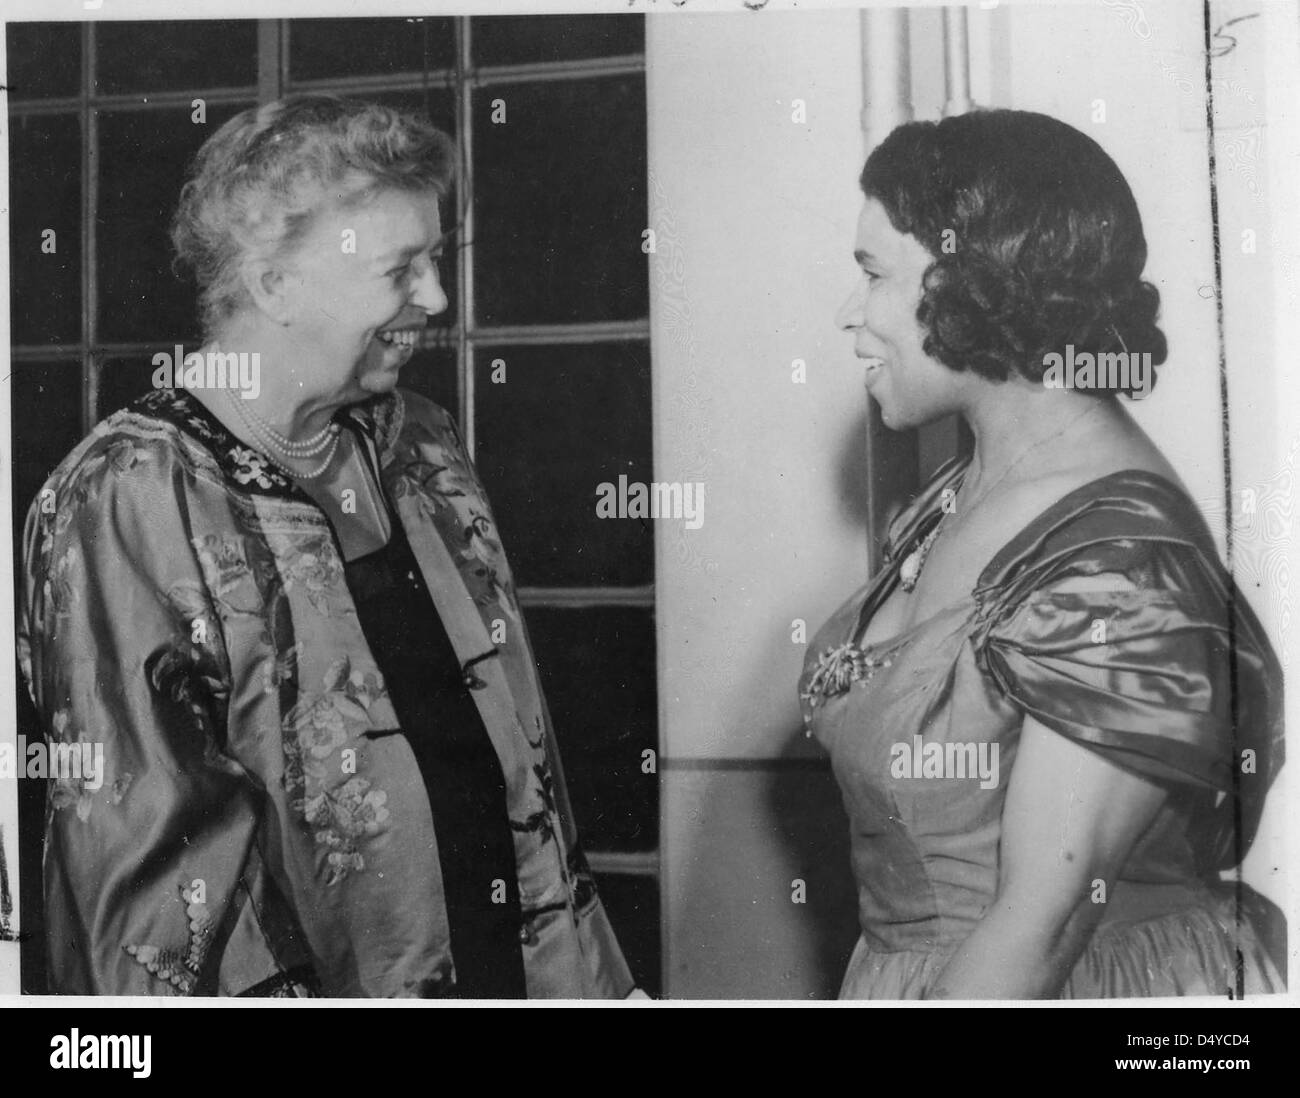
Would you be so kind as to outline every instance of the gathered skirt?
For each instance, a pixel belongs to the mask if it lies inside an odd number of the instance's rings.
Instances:
[[[1150,918],[1101,924],[1096,930],[1060,992],[1061,999],[1103,999],[1237,995],[1239,953],[1245,996],[1278,993],[1286,990],[1286,976],[1270,954],[1254,917],[1243,917],[1238,927],[1232,896],[1217,890],[1202,905]],[[925,998],[935,987],[939,977],[960,942],[945,943],[932,949],[881,951],[859,937],[839,993],[840,999],[904,1000]],[[1268,903],[1249,890],[1242,908],[1257,912]]]

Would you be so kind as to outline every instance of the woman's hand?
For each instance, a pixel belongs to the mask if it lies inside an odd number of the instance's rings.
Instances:
[[[952,956],[927,997],[936,999],[1043,998],[1057,996],[1104,911],[1104,898],[1135,840],[1153,819],[1166,796],[1165,791],[1026,716],[1003,810],[998,894],[978,926]]]

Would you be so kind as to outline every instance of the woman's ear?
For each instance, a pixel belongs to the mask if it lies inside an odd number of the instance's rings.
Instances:
[[[241,268],[241,278],[255,308],[279,326],[289,325],[292,311],[292,287],[294,280],[293,274],[275,261],[251,257],[246,259]]]

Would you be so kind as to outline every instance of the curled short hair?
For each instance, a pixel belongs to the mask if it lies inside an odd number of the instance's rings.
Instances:
[[[302,94],[246,110],[226,122],[199,150],[190,168],[171,227],[176,269],[189,268],[198,284],[201,318],[206,334],[249,302],[239,271],[246,257],[276,258],[288,254],[307,234],[317,213],[328,204],[359,205],[383,189],[434,193],[440,201],[450,192],[456,153],[451,139],[422,118],[387,107],[328,94]]]
[[[910,122],[895,128],[871,154],[859,179],[864,194],[881,202],[895,230],[915,237],[934,258],[924,275],[917,319],[925,329],[924,352],[955,370],[969,370],[992,380],[1004,380],[1014,371],[1034,382],[1043,379],[1045,354],[1065,351],[1150,353],[1155,366],[1166,361],[1166,339],[1156,323],[1160,292],[1141,278],[1148,252],[1135,200],[1119,168],[1095,141],[1063,122],[1038,113],[998,109],[978,111],[933,122]]]

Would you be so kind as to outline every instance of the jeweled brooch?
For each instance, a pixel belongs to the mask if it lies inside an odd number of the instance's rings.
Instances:
[[[855,682],[868,682],[877,670],[891,666],[892,658],[876,658],[856,645],[852,640],[837,647],[828,648],[819,655],[806,689],[799,696],[813,708],[829,699],[848,692]]]

